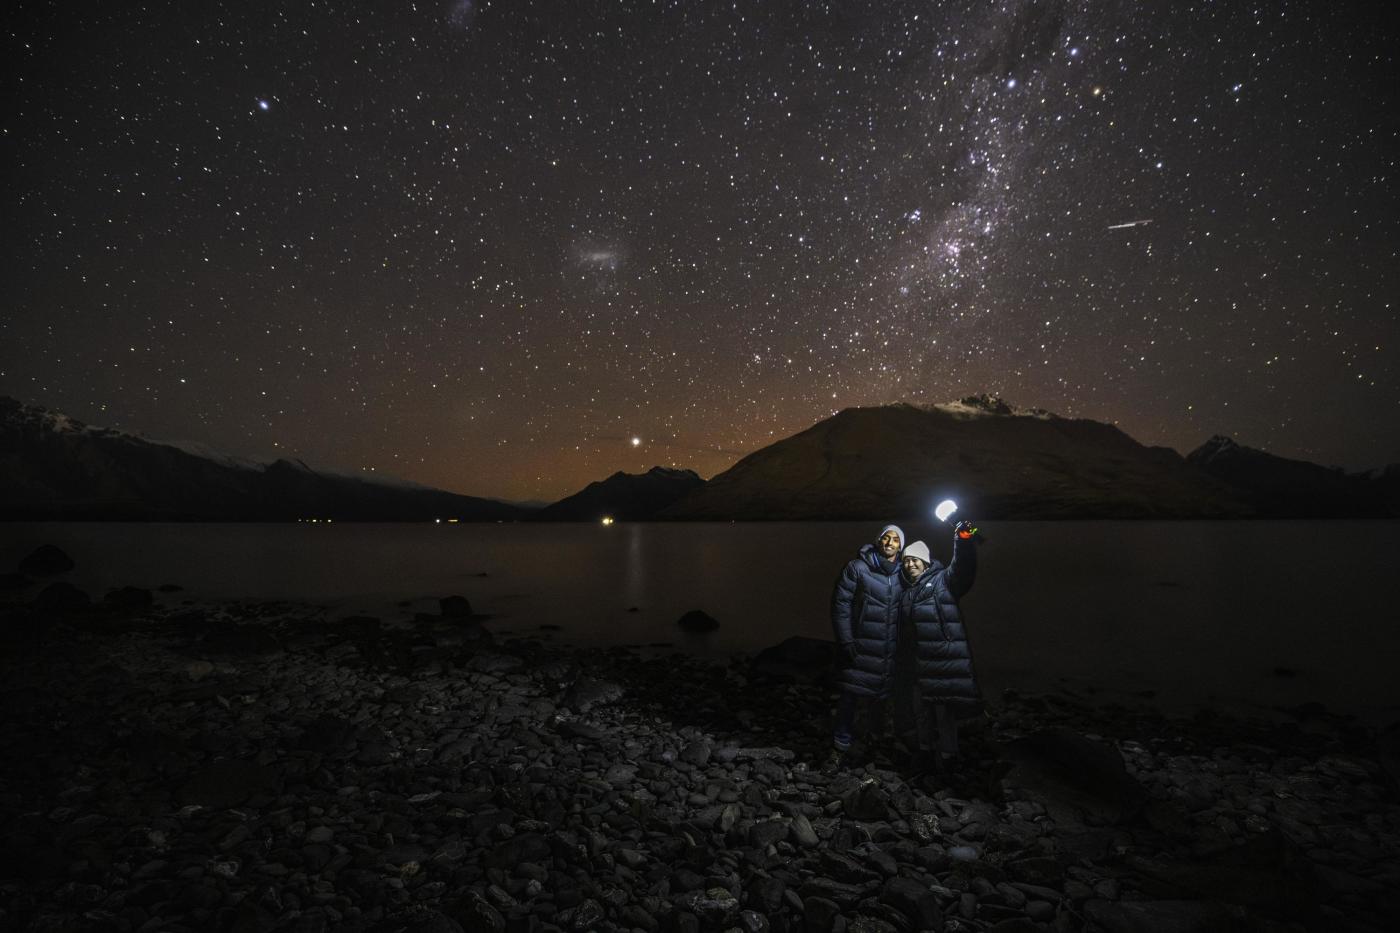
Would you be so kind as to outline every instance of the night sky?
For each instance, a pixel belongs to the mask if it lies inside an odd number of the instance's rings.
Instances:
[[[1396,39],[1366,6],[1279,3],[505,2],[19,4],[6,23],[5,204],[0,393],[153,438],[191,440],[252,457],[299,456],[318,466],[386,473],[470,494],[551,500],[616,471],[687,465],[707,475],[844,407],[1000,393],[1010,403],[1116,423],[1139,441],[1190,450],[1216,432],[1279,454],[1362,469],[1400,460],[1400,234]]]

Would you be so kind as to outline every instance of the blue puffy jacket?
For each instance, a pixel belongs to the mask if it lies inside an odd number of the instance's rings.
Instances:
[[[901,652],[911,649],[915,652],[912,667],[920,695],[925,701],[948,704],[961,716],[975,715],[981,708],[981,698],[974,672],[970,646],[960,615],[958,600],[970,590],[976,575],[976,546],[972,540],[962,540],[955,535],[953,558],[947,567],[934,560],[918,579],[904,587],[899,600],[898,626],[902,643]]]
[[[898,603],[902,588],[898,562],[888,564],[880,558],[876,545],[867,544],[860,549],[858,557],[849,562],[836,582],[831,603],[831,615],[833,632],[838,648],[838,658],[843,666],[837,679],[843,690],[860,696],[889,697],[894,668]],[[853,646],[855,655],[853,660],[848,660]]]

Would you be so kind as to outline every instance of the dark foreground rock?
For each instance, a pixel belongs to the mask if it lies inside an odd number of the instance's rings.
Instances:
[[[687,611],[677,621],[677,625],[683,630],[690,632],[706,632],[713,631],[719,628],[719,622],[703,611],[698,609]]]
[[[964,758],[936,776],[913,772],[895,739],[877,736],[845,771],[822,774],[832,697],[815,673],[830,661],[817,642],[721,663],[646,651],[554,647],[544,638],[463,638],[461,622],[440,616],[326,621],[314,606],[235,603],[170,609],[132,606],[117,624],[97,610],[39,617],[17,608],[0,628],[42,632],[0,656],[0,928],[36,931],[557,931],[909,933],[913,931],[1220,931],[1226,933],[1390,930],[1400,909],[1400,803],[1383,763],[1391,741],[1316,708],[1278,724],[1166,719],[1155,712],[1088,706],[1072,696],[1008,697],[991,704],[991,719],[964,734]]]
[[[39,547],[22,559],[18,566],[18,572],[31,576],[49,576],[64,573],[74,568],[75,564],[68,554],[56,546],[46,544]]]

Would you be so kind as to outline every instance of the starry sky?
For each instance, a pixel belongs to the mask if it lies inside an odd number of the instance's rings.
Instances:
[[[1218,2],[636,2],[632,0],[70,4],[21,2],[6,23],[5,204],[0,392],[98,424],[265,459],[290,455],[324,467],[389,474],[469,494],[550,501],[615,471],[684,465],[706,476],[845,407],[999,394],[1012,404],[1116,423],[1139,441],[1189,451],[1216,432],[1282,455],[1362,469],[1400,460],[1400,234],[1396,38],[1364,5]]]

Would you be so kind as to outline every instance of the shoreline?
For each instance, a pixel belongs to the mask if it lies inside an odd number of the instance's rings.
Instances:
[[[1273,725],[1202,713],[1186,720],[1057,693],[990,697],[987,720],[964,736],[965,760],[949,774],[917,775],[887,741],[862,763],[832,777],[819,772],[834,694],[802,651],[701,659],[656,646],[593,648],[554,643],[551,632],[492,633],[492,620],[418,613],[411,624],[365,616],[329,621],[311,604],[233,602],[37,614],[25,607],[4,608],[3,762],[0,766],[0,925],[18,929],[203,930],[207,929],[792,930],[1381,930],[1400,910],[1400,737],[1306,705]]]

